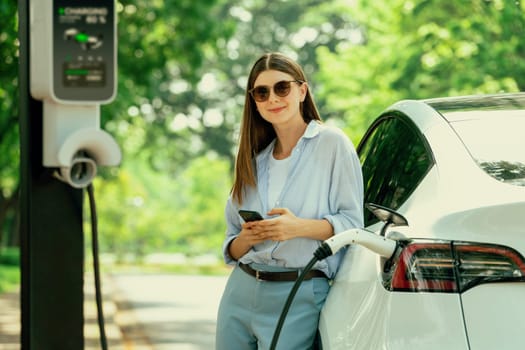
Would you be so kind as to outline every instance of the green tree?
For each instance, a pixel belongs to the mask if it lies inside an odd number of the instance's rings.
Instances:
[[[525,44],[523,37],[525,26],[524,5],[519,1],[496,1],[475,0],[456,2],[445,2],[437,0],[420,0],[416,1],[395,0],[386,2],[357,1],[355,5],[347,6],[347,12],[361,24],[363,36],[356,44],[338,47],[334,53],[323,48],[319,49],[320,71],[317,78],[324,83],[320,93],[334,111],[345,115],[347,131],[355,140],[360,137],[371,120],[390,104],[400,99],[413,99],[466,94],[495,93],[504,91],[515,92],[525,89]]]
[[[117,177],[111,180],[95,179],[95,189],[97,202],[102,203],[98,208],[101,250],[115,255],[119,261],[125,260],[127,254],[136,259],[142,259],[144,255],[155,251],[176,252],[191,255],[208,253],[219,254],[225,227],[223,212],[225,197],[231,186],[229,179],[229,161],[211,156],[203,156],[192,161],[189,166],[175,177],[153,171],[143,163],[134,163],[130,169],[120,169]],[[86,233],[91,230],[86,226]]]
[[[220,15],[222,1],[213,0],[199,1],[165,1],[133,0],[120,3],[119,20],[119,88],[118,97],[115,102],[103,108],[103,113],[106,129],[118,138],[127,157],[123,160],[131,159],[144,161],[158,171],[175,173],[185,166],[188,161],[194,157],[205,153],[202,140],[212,141],[207,128],[205,110],[200,107],[203,99],[198,92],[198,85],[206,65],[217,56],[217,41],[230,37],[235,24]],[[180,127],[182,114],[190,116],[189,129]]]
[[[19,163],[18,103],[18,48],[17,29],[18,23],[16,15],[16,0],[1,1],[0,8],[0,51],[0,249],[4,246],[18,244],[17,210],[19,179],[18,173]]]
[[[231,186],[229,174],[230,168],[227,160],[202,157],[193,161],[191,165],[181,175],[177,182],[181,190],[181,197],[187,198],[187,205],[177,208],[174,218],[175,225],[172,229],[178,238],[179,246],[186,248],[187,252],[191,254],[200,253],[220,253],[226,227],[224,217],[224,210],[225,200]],[[184,201],[178,204],[185,204]]]

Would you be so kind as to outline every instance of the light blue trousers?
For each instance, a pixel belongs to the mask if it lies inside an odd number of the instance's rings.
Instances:
[[[271,344],[275,329],[285,303],[295,282],[276,282],[260,281],[236,267],[231,274],[222,297],[218,312],[216,335],[216,350],[268,350]],[[278,340],[276,350],[307,350],[312,348],[318,325],[320,311],[326,299],[329,289],[329,281],[324,278],[314,278],[307,281],[303,281],[292,302]]]

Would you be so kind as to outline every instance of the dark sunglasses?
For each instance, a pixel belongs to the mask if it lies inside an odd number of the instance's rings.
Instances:
[[[296,80],[286,81],[282,80],[274,84],[273,89],[274,93],[279,97],[283,97],[287,96],[290,92],[291,88],[291,83],[296,83],[300,84],[305,83],[300,80]],[[270,95],[271,87],[262,85],[263,86],[258,86],[248,91],[254,99],[255,101],[259,102],[263,102],[267,101]]]

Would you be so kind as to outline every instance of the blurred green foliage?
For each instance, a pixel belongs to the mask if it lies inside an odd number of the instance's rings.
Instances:
[[[225,228],[223,217],[223,208],[230,185],[229,164],[225,160],[202,157],[193,160],[186,168],[175,177],[169,177],[164,174],[159,174],[140,164],[131,163],[128,169],[120,169],[117,178],[110,180],[96,179],[94,184],[98,211],[100,238],[100,244],[105,252],[115,254],[118,262],[128,261],[127,256],[131,255],[139,260],[149,253],[160,252],[183,253],[189,256],[204,254],[216,254],[220,248]],[[90,232],[89,213],[86,213],[86,232]]]
[[[153,251],[197,255],[209,253],[219,255],[225,228],[223,210],[231,185],[236,144],[247,76],[254,60],[265,51],[281,51],[297,59],[304,67],[323,119],[343,128],[356,145],[366,128],[381,111],[397,100],[455,95],[523,91],[525,84],[525,7],[521,1],[477,0],[446,2],[438,0],[330,1],[201,0],[197,1],[123,0],[118,2],[119,56],[118,95],[116,101],[102,107],[102,125],[118,140],[124,155],[121,167],[102,169],[95,183],[102,252],[112,254],[122,261],[129,255],[139,260]],[[18,117],[18,53],[16,0],[5,0],[0,5],[0,197],[0,247],[18,245],[17,205],[19,174]],[[86,234],[90,230],[86,211]]]
[[[2,292],[9,291],[19,284],[20,280],[19,262],[19,250],[15,248],[0,248],[0,293]]]
[[[387,106],[401,99],[415,99],[459,95],[525,91],[525,42],[522,38],[525,32],[525,6],[521,1],[487,0],[475,0],[452,2],[433,0],[417,1],[393,0],[386,2],[358,1],[355,6],[348,7],[349,15],[362,25],[362,45],[342,45],[333,52],[323,47],[319,48],[319,79],[326,83],[320,92],[329,109],[344,115],[346,131],[358,141],[368,124]]]

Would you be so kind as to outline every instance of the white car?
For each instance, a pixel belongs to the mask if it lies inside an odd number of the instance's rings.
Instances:
[[[356,244],[349,247],[321,314],[319,329],[323,349],[441,350],[466,349],[478,350],[525,349],[525,93],[475,96],[398,102],[381,114],[369,128],[357,149],[362,163],[365,186],[365,203],[372,203],[395,210],[408,221],[408,226],[389,226],[383,233],[387,239],[397,242],[396,251],[391,259],[383,258],[372,250]],[[370,210],[365,215],[366,229],[379,234],[383,225]]]

